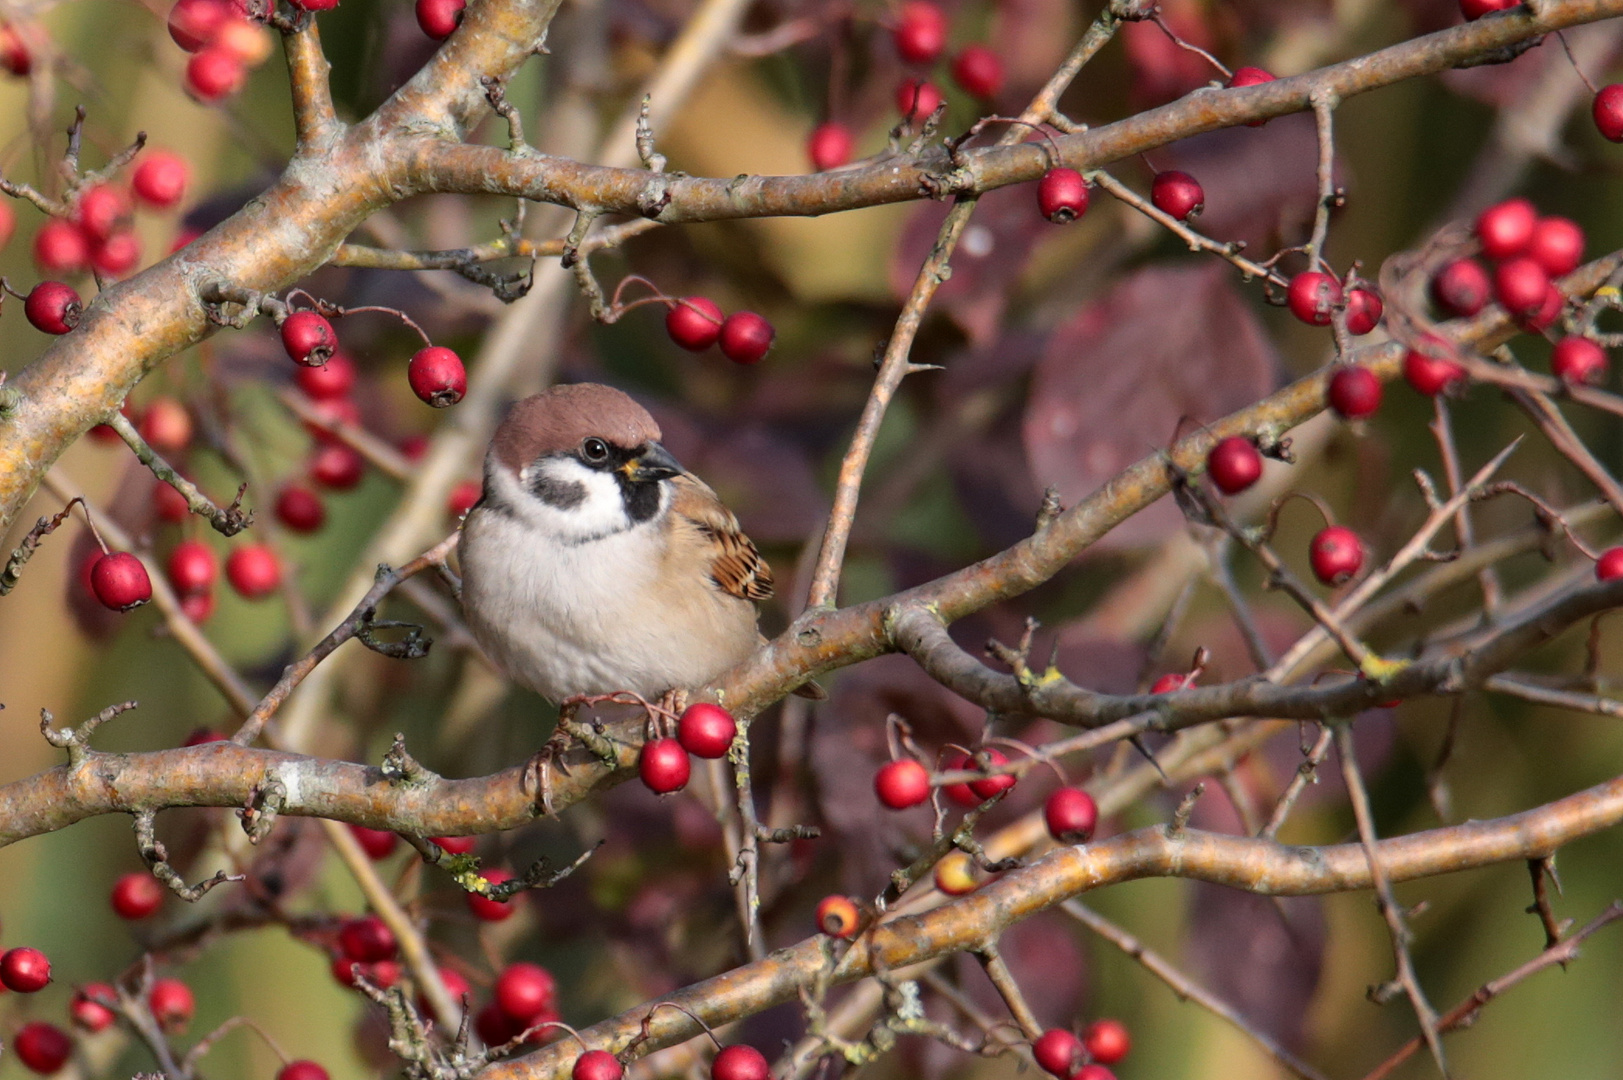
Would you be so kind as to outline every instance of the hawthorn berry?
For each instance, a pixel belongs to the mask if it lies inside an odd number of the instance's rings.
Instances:
[[[415,0],[415,16],[419,26],[427,36],[436,40],[443,40],[449,37],[461,23],[466,8],[466,0]]]
[[[1475,230],[1485,255],[1496,260],[1506,259],[1521,253],[1530,243],[1537,219],[1536,209],[1527,198],[1516,197],[1493,205],[1482,212],[1476,222]]]
[[[498,976],[493,987],[494,999],[503,1012],[521,1024],[528,1024],[554,1008],[557,984],[551,973],[541,966],[527,962],[516,962],[507,965]]]
[[[329,1080],[329,1074],[327,1070],[316,1062],[306,1059],[297,1059],[287,1063],[276,1073],[275,1080]]]
[[[231,5],[223,0],[177,0],[171,10],[167,20],[168,32],[176,44],[187,52],[194,53],[213,40],[222,26],[232,17]]]
[[[139,265],[141,256],[140,242],[134,231],[121,231],[93,244],[90,251],[89,262],[94,270],[106,277],[122,277]]]
[[[1048,170],[1039,181],[1037,192],[1039,210],[1046,219],[1055,224],[1067,224],[1086,213],[1089,202],[1088,186],[1079,171],[1066,167],[1056,167]]]
[[[1598,91],[1593,101],[1592,114],[1595,125],[1602,136],[1611,142],[1623,142],[1623,84],[1609,84]]]
[[[983,801],[1015,786],[1018,778],[1015,774],[1003,773],[989,776],[969,782],[969,788],[978,799]],[[995,748],[984,748],[976,759],[972,759],[968,767],[977,769],[983,767],[978,758],[984,758],[987,770],[1008,764],[1008,757]]]
[[[1466,317],[1475,315],[1486,305],[1492,294],[1492,282],[1485,268],[1474,259],[1462,258],[1449,263],[1441,269],[1431,283],[1431,296],[1441,310],[1450,315]]]
[[[115,913],[124,919],[134,921],[149,917],[161,906],[165,890],[162,884],[149,873],[129,873],[118,878],[110,892],[110,902]]]
[[[1003,85],[1005,73],[1002,61],[990,48],[980,44],[971,44],[960,51],[954,59],[951,68],[952,77],[965,92],[978,99],[985,101],[996,97]]]
[[[104,1030],[114,1022],[116,1015],[108,1003],[117,1001],[117,993],[114,987],[106,983],[95,982],[83,985],[76,990],[69,1004],[69,1016],[75,1027],[88,1033],[94,1033]]]
[[[1048,1029],[1032,1043],[1033,1057],[1041,1068],[1055,1076],[1069,1077],[1082,1049],[1081,1040],[1072,1032],[1062,1029]]]
[[[1343,300],[1341,286],[1333,276],[1318,271],[1305,271],[1292,277],[1287,288],[1287,304],[1293,315],[1309,325],[1326,326],[1330,324],[1333,308]]]
[[[685,787],[691,775],[691,765],[688,753],[677,739],[669,738],[657,738],[646,742],[639,753],[639,773],[644,785],[656,794],[663,795],[678,791]]]
[[[464,364],[456,352],[443,346],[428,346],[414,354],[408,366],[408,381],[413,391],[419,399],[435,408],[444,408],[459,402],[466,392],[467,378]]]
[[[482,482],[475,480],[463,480],[456,484],[447,497],[447,514],[454,520],[461,520],[482,496]]]
[[[91,589],[98,601],[112,610],[126,612],[151,600],[151,583],[144,565],[138,557],[128,552],[108,552],[99,556],[91,566],[90,575]]]
[[[501,1010],[496,1001],[490,1001],[474,1018],[474,1028],[480,1039],[488,1046],[498,1046],[509,1042],[523,1033],[524,1026]]]
[[[1085,790],[1073,787],[1061,787],[1049,795],[1044,806],[1044,820],[1049,833],[1057,842],[1070,844],[1084,843],[1091,838],[1097,825],[1098,807],[1094,798]]]
[[[512,905],[511,898],[504,900],[496,900],[470,891],[466,896],[467,905],[471,913],[480,920],[492,922],[503,921],[516,913],[518,909]],[[494,885],[504,883],[513,877],[512,873],[504,868],[481,869],[480,873],[485,880]]]
[[[1131,1040],[1125,1025],[1114,1019],[1101,1019],[1090,1025],[1085,1031],[1082,1037],[1083,1046],[1094,1061],[1104,1065],[1114,1064],[1124,1059],[1131,1047]]]
[[[1259,479],[1263,470],[1263,460],[1255,443],[1250,439],[1239,436],[1230,436],[1219,441],[1208,454],[1207,463],[1209,475],[1218,488],[1226,494],[1233,495],[1245,490]]]
[[[216,607],[216,592],[212,589],[181,596],[180,603],[181,612],[192,622],[201,625],[211,617]]]
[[[1580,226],[1568,218],[1556,216],[1538,218],[1526,251],[1527,256],[1539,263],[1551,277],[1558,277],[1572,272],[1582,261],[1586,238]]]
[[[1541,305],[1535,310],[1514,316],[1518,327],[1530,333],[1540,333],[1555,323],[1566,303],[1565,297],[1552,282],[1547,288]]]
[[[280,490],[273,509],[279,522],[291,531],[302,534],[308,534],[319,530],[325,522],[325,507],[319,496],[308,488],[297,484],[290,484]]]
[[[770,1067],[764,1055],[754,1047],[743,1044],[734,1044],[722,1048],[713,1060],[710,1069],[711,1080],[771,1080]]]
[[[325,317],[314,311],[298,311],[287,315],[280,327],[280,335],[283,346],[289,357],[297,363],[312,366],[324,365],[330,361],[338,347],[338,340],[332,325]]]
[[[22,36],[13,25],[0,20],[0,68],[17,77],[26,77],[32,71],[32,53]]]
[[[814,128],[807,140],[807,156],[815,171],[825,171],[834,169],[849,163],[854,158],[855,142],[853,134],[846,125],[833,121],[828,121]]]
[[[366,915],[346,920],[340,927],[338,933],[338,945],[345,956],[357,962],[368,963],[394,958],[398,949],[398,943],[394,934],[386,924],[375,915]]]
[[[1204,191],[1198,181],[1187,173],[1175,169],[1156,173],[1151,186],[1151,201],[1154,206],[1177,220],[1186,221],[1200,214],[1204,208]]]
[[[0,985],[16,993],[33,993],[41,990],[51,982],[51,963],[43,952],[30,947],[21,946],[10,949],[0,956]]]
[[[1364,559],[1364,548],[1356,532],[1344,526],[1332,525],[1320,530],[1310,542],[1309,554],[1311,567],[1318,580],[1327,585],[1339,585],[1353,577],[1361,569]]]
[[[1498,11],[1505,10],[1518,6],[1521,0],[1459,0],[1459,7],[1462,15],[1469,21],[1473,21],[1487,14]]]
[[[74,208],[74,219],[87,238],[94,240],[104,240],[111,236],[131,214],[130,200],[122,190],[110,184],[100,183],[85,189],[79,196]]]
[[[183,981],[173,978],[161,978],[154,981],[148,993],[148,1005],[160,1028],[169,1033],[182,1032],[195,1014],[195,997],[190,987]]]
[[[946,16],[942,9],[928,0],[910,0],[902,5],[901,12],[891,35],[898,53],[904,61],[917,64],[932,64],[939,58],[945,49],[948,25]]]
[[[30,324],[40,331],[54,335],[61,335],[70,332],[78,323],[82,310],[80,299],[76,291],[64,283],[56,281],[43,281],[33,287],[24,302],[24,314]]]
[[[317,447],[313,453],[308,466],[308,475],[313,482],[322,487],[339,491],[346,491],[355,488],[363,478],[365,470],[365,459],[352,446],[337,442],[327,442]]]
[[[217,102],[237,93],[246,81],[247,73],[245,65],[236,54],[225,49],[210,45],[194,53],[186,65],[185,82],[187,91],[195,99],[205,104]]]
[[[1542,265],[1531,257],[1517,256],[1502,262],[1496,269],[1494,277],[1497,298],[1513,316],[1526,317],[1536,315],[1544,304],[1551,285],[1550,277]]]
[[[154,449],[164,453],[177,454],[185,450],[192,440],[194,427],[191,415],[184,405],[173,397],[161,396],[152,400],[141,413],[136,428],[141,437]]]
[[[188,735],[182,746],[187,748],[205,745],[212,742],[226,741],[226,735],[207,727],[198,727]]]
[[[60,1071],[66,1064],[72,1053],[73,1044],[70,1036],[59,1028],[49,1023],[33,1021],[22,1026],[14,1037],[13,1047],[20,1062],[30,1070],[41,1075],[49,1075]]]
[[[273,594],[281,584],[281,563],[273,549],[263,543],[249,543],[233,549],[227,558],[225,568],[227,580],[238,594],[249,600],[260,600]]]
[[[8,200],[0,200],[0,249],[4,248],[13,234],[15,227],[15,215]]]
[[[571,1080],[623,1080],[624,1068],[615,1056],[606,1051],[593,1049],[583,1052],[574,1062],[571,1072]]]
[[[845,896],[836,894],[825,897],[817,906],[815,913],[815,922],[821,932],[831,937],[840,938],[850,938],[855,934],[859,921],[859,913],[853,901]]]
[[[455,968],[439,965],[436,970],[448,997],[454,1002],[463,1001],[470,992],[471,987],[466,978]],[[425,995],[419,994],[417,1003],[420,1012],[425,1015],[432,1015],[434,1010]]]
[[[1551,360],[1551,371],[1564,382],[1570,385],[1594,384],[1603,380],[1610,364],[1605,350],[1593,340],[1579,336],[1567,336],[1558,341],[1552,349]]]
[[[941,789],[943,794],[951,801],[960,806],[968,808],[979,806],[982,801],[974,792],[967,782],[944,785]],[[958,754],[947,760],[946,769],[950,771],[977,771],[980,767],[972,756],[967,754]]]
[[[719,348],[727,358],[741,365],[752,365],[759,362],[770,349],[775,337],[775,330],[765,318],[754,312],[742,311],[728,316],[722,324],[719,335]]]
[[[1360,366],[1340,366],[1332,375],[1328,383],[1327,396],[1331,408],[1344,419],[1361,419],[1373,414],[1380,405],[1384,390],[1383,385],[1377,376],[1367,368]]]
[[[1153,695],[1176,692],[1188,688],[1192,678],[1188,673],[1173,672],[1164,674],[1156,679],[1149,689],[1149,693]]]
[[[1117,1080],[1116,1075],[1109,1069],[1103,1065],[1095,1062],[1090,1062],[1083,1065],[1070,1075],[1069,1080]]]
[[[1346,316],[1348,332],[1357,337],[1371,332],[1379,323],[1384,312],[1384,305],[1378,293],[1367,289],[1353,289],[1348,296]]]
[[[1465,379],[1466,369],[1452,358],[1452,347],[1445,341],[1433,335],[1424,335],[1406,353],[1403,366],[1405,379],[1416,391],[1432,397]]]
[[[728,711],[718,705],[706,702],[698,702],[687,707],[679,718],[677,738],[683,748],[694,756],[707,759],[718,759],[726,756],[735,736],[737,728],[736,721]]]
[[[1227,88],[1240,88],[1258,85],[1275,80],[1275,76],[1266,70],[1258,67],[1250,66],[1237,68],[1226,84]],[[1246,126],[1259,127],[1265,124],[1266,120],[1247,121]]]
[[[944,894],[952,896],[964,895],[975,890],[978,884],[973,861],[967,853],[960,851],[953,851],[944,856],[937,864],[934,874],[934,886]]]
[[[1615,546],[1601,553],[1595,563],[1595,573],[1598,580],[1603,582],[1613,580],[1623,576],[1623,546]]]
[[[666,331],[673,341],[682,348],[694,352],[701,352],[713,345],[720,335],[723,318],[721,310],[714,302],[703,296],[690,296],[682,298],[673,304],[667,312],[665,319]]]
[[[289,0],[295,8],[308,12],[318,12],[334,9],[338,4],[339,0]]]
[[[335,351],[325,363],[308,366],[302,365],[295,370],[294,380],[299,389],[313,400],[324,401],[346,397],[353,390],[357,377],[357,370],[353,361],[346,352]]]
[[[36,265],[43,274],[70,274],[82,271],[88,264],[90,252],[89,240],[77,225],[65,219],[53,218],[40,227],[33,240],[32,253]]]
[[[345,397],[315,401],[311,419],[304,421],[304,426],[317,441],[335,441],[340,438],[333,429],[346,425],[359,426],[362,419],[359,405],[351,398]]]
[[[894,810],[900,810],[921,804],[930,797],[929,773],[922,764],[912,758],[904,758],[886,763],[876,773],[874,779],[875,793],[883,805]]]
[[[136,198],[155,209],[166,209],[178,203],[184,196],[189,180],[189,167],[185,159],[177,154],[162,150],[150,150],[136,166],[131,175],[131,189]]]
[[[898,85],[895,98],[897,110],[906,121],[922,121],[933,115],[944,99],[941,90],[930,81],[917,78],[909,78]]]
[[[375,861],[388,857],[397,847],[399,839],[398,835],[391,831],[374,829],[350,823],[347,827],[370,859]]]

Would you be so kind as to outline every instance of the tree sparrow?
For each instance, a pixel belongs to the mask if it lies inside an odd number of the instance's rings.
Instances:
[[[469,628],[492,661],[515,681],[558,703],[572,696],[630,691],[650,700],[672,689],[702,685],[746,657],[761,643],[755,602],[772,596],[771,570],[712,489],[690,474],[659,444],[660,429],[649,413],[625,394],[602,384],[556,386],[515,404],[495,433],[485,460],[483,494],[464,520],[459,546],[463,603]]]

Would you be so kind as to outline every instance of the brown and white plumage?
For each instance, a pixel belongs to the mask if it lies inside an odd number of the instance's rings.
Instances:
[[[676,463],[659,443],[659,427],[648,413],[622,392],[592,383],[558,387],[517,403],[498,429],[486,458],[484,495],[464,523],[460,546],[464,606],[470,628],[491,659],[516,681],[555,701],[576,695],[629,690],[650,698],[673,688],[703,684],[747,656],[760,642],[754,602],[772,596],[772,572],[711,489]]]

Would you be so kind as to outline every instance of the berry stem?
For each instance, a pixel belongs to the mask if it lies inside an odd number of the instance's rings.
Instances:
[[[241,503],[247,487],[246,483],[241,484],[234,500],[229,506],[222,508],[215,504],[194,485],[164,460],[145,440],[122,412],[114,411],[105,422],[122,438],[136,456],[158,479],[174,488],[186,501],[191,512],[207,519],[216,531],[227,537],[233,536],[251,526],[254,512],[242,510]]]

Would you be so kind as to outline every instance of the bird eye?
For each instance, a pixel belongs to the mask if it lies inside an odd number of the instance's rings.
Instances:
[[[581,456],[586,462],[596,464],[606,461],[609,455],[608,445],[602,439],[595,437],[589,437],[583,440],[580,450]]]

